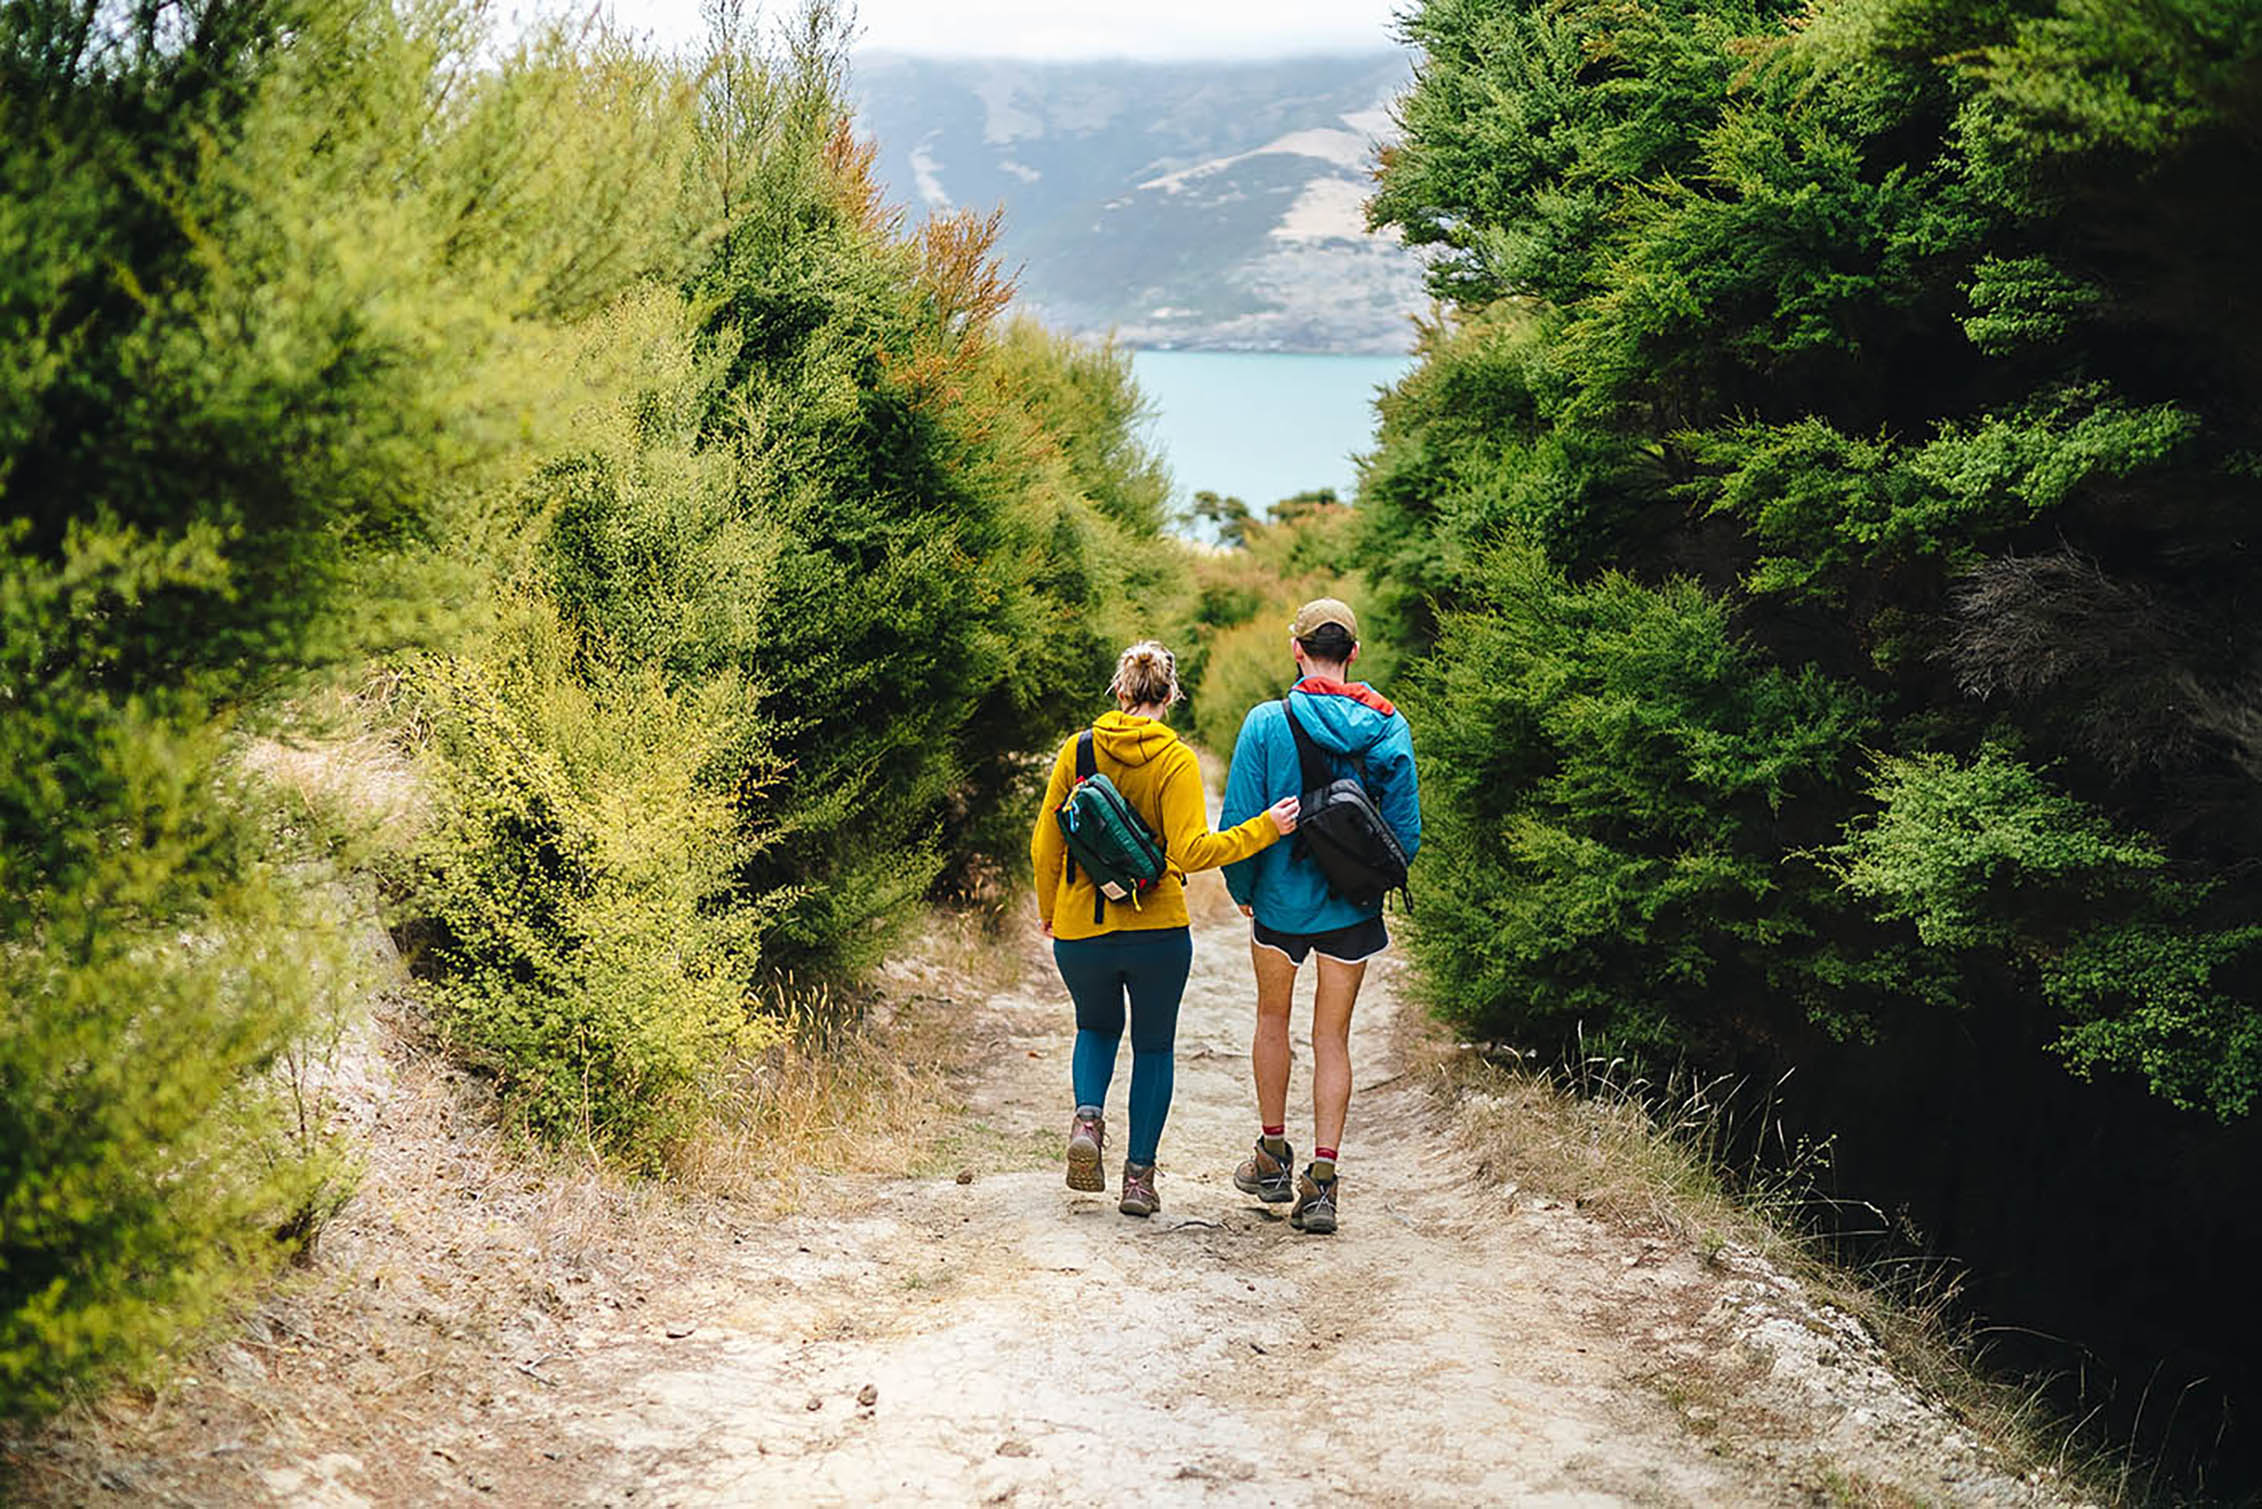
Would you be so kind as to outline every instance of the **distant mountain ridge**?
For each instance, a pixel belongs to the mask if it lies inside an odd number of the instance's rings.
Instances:
[[[1367,234],[1362,221],[1378,144],[1391,132],[1389,105],[1411,80],[1409,56],[1390,50],[1362,56],[1190,64],[1117,61],[1045,63],[859,55],[854,76],[861,126],[880,142],[879,172],[892,197],[916,210],[1005,204],[1004,256],[1021,270],[1022,304],[1053,324],[1093,334],[1112,330],[1129,345],[1205,349],[1400,353],[1410,346],[1410,316],[1427,308],[1418,256],[1394,238]]]

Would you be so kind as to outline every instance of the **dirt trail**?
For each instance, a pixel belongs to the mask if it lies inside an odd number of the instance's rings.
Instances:
[[[1810,1502],[1809,1487],[1764,1461],[1723,1453],[1707,1426],[1640,1381],[1701,1350],[1696,1319],[1715,1304],[1722,1282],[1693,1256],[1634,1241],[1566,1209],[1513,1209],[1501,1195],[1472,1188],[1418,1087],[1390,1081],[1395,969],[1373,970],[1354,1027],[1354,1064],[1359,1092],[1345,1148],[1343,1230],[1332,1238],[1304,1237],[1229,1181],[1252,1125],[1246,1054],[1252,997],[1244,925],[1216,890],[1198,898],[1194,971],[1183,1007],[1176,1098],[1160,1161],[1163,1211],[1147,1221],[1065,1188],[1058,1162],[974,1179],[832,1180],[803,1214],[744,1235],[731,1270],[667,1301],[686,1336],[663,1365],[570,1409],[571,1433],[629,1475],[587,1487],[600,1499],[640,1482],[639,1503],[1317,1503],[1693,1504]],[[973,1091],[975,1116],[1037,1148],[1051,1145],[1064,1119],[1071,1019],[1051,971],[1032,968],[1021,992],[989,1001],[967,1025],[989,1042],[991,1071]],[[1298,1002],[1298,1071],[1290,1106],[1308,1108],[1307,996]],[[1121,1136],[1128,1050],[1111,1094],[1110,1126]]]
[[[158,1391],[122,1394],[71,1424],[0,1452],[26,1471],[11,1490],[33,1503],[372,1505],[1107,1504],[2049,1504],[2050,1484],[2012,1478],[1941,1408],[1895,1377],[1862,1327],[1746,1253],[1694,1251],[1561,1204],[1478,1185],[1450,1143],[1457,1115],[1390,1059],[1401,1007],[1389,959],[1371,971],[1354,1027],[1357,1094],[1345,1150],[1342,1232],[1308,1238],[1230,1185],[1252,1121],[1246,1054],[1252,1002],[1245,928],[1214,876],[1198,876],[1195,967],[1182,1013],[1176,1102],[1161,1151],[1162,1213],[1144,1222],[1064,1187],[1061,1160],[1072,1027],[1065,995],[1032,936],[1020,987],[967,1002],[963,974],[913,952],[892,968],[889,997],[949,1014],[984,1066],[938,1143],[903,1147],[904,1176],[802,1176],[795,1213],[537,1171],[502,1148],[490,1105],[396,1033],[388,1053],[360,1052],[345,1101],[373,1158],[368,1179],[324,1239],[322,1260]],[[1308,1052],[1300,1040],[1290,1132],[1308,1137]],[[1128,1052],[1109,1106],[1120,1149]]]

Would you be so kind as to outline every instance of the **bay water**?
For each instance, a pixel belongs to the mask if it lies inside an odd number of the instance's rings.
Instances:
[[[1270,504],[1301,491],[1331,486],[1347,502],[1357,487],[1353,456],[1373,448],[1377,423],[1374,401],[1378,390],[1398,380],[1415,365],[1412,357],[1141,350],[1133,352],[1134,376],[1155,413],[1148,438],[1165,453],[1177,484],[1177,503],[1183,508],[1199,489],[1242,498],[1260,519]]]

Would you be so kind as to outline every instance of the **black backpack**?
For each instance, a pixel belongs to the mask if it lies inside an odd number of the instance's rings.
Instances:
[[[1067,846],[1067,874],[1071,881],[1080,862],[1095,885],[1094,924],[1103,924],[1106,901],[1130,901],[1137,910],[1141,896],[1157,887],[1169,869],[1166,854],[1142,818],[1107,775],[1097,770],[1094,734],[1088,730],[1080,735],[1077,747],[1077,781],[1055,814]]]
[[[1407,859],[1398,838],[1365,790],[1363,760],[1351,756],[1358,777],[1333,777],[1329,756],[1302,727],[1286,694],[1281,702],[1298,751],[1303,786],[1295,838],[1297,850],[1317,862],[1332,894],[1361,907],[1378,906],[1390,890],[1400,891],[1411,911]]]

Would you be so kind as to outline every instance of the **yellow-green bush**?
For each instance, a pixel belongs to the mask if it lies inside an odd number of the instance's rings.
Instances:
[[[542,596],[505,594],[502,622],[483,656],[427,662],[415,679],[434,724],[431,765],[441,814],[425,841],[417,909],[430,925],[437,1001],[448,1040],[495,1075],[511,1114],[534,1130],[644,1162],[658,1158],[695,1112],[703,1070],[768,1041],[770,1025],[750,1012],[757,917],[730,889],[738,846],[731,790],[714,776],[719,716],[735,710],[727,697],[672,694],[656,669],[615,664],[566,627]]]
[[[357,985],[301,852],[257,785],[235,778],[238,736],[325,672],[431,636],[493,568],[476,547],[502,537],[477,508],[554,447],[585,377],[559,371],[559,327],[689,258],[671,215],[688,150],[660,150],[661,125],[685,118],[687,87],[616,48],[540,43],[498,62],[463,7],[392,8],[353,0],[211,0],[185,31],[174,7],[110,9],[90,31],[80,8],[0,4],[0,383],[0,1415],[47,1410],[81,1380],[159,1351],[209,1316],[310,1230],[337,1196],[329,1150],[274,1099],[281,1066]]]
[[[1195,740],[1224,755],[1232,750],[1243,718],[1254,704],[1282,696],[1297,676],[1289,644],[1289,625],[1299,605],[1317,596],[1339,596],[1358,608],[1369,592],[1366,576],[1354,567],[1354,511],[1327,493],[1299,495],[1273,504],[1264,523],[1244,516],[1232,532],[1232,547],[1199,555],[1192,564],[1192,602],[1181,633],[1187,648],[1181,662],[1189,680]],[[1387,683],[1399,657],[1389,639],[1367,632],[1353,675],[1380,684]]]
[[[362,137],[331,118],[382,93],[410,42],[388,14],[351,5],[233,3],[203,6],[193,48],[163,7],[117,13],[96,38],[74,31],[75,9],[0,5],[0,347],[0,1415],[44,1411],[81,1379],[161,1350],[285,1252],[335,1197],[326,1149],[276,1102],[278,1060],[355,985],[336,931],[254,788],[231,777],[233,736],[281,688],[387,641],[423,616],[439,584],[416,547],[444,529],[455,487],[477,472],[480,445],[450,419],[458,383],[482,358],[465,299],[399,297],[430,261],[393,257],[405,212],[396,186],[361,186],[341,166]],[[349,78],[305,67],[310,51],[362,60]]]
[[[695,351],[692,312],[678,293],[646,288],[582,323],[560,356],[582,394],[569,428],[576,442],[513,490],[486,548],[489,620],[451,653],[416,658],[404,683],[415,723],[428,730],[424,762],[437,816],[416,851],[407,900],[418,957],[450,1043],[496,1078],[508,1114],[528,1129],[652,1166],[696,1116],[709,1071],[768,1042],[773,1025],[755,1012],[761,909],[737,882],[759,839],[745,823],[767,780],[766,726],[740,662],[752,649],[776,544],[737,506],[732,453],[698,446],[709,380],[728,350]]]

